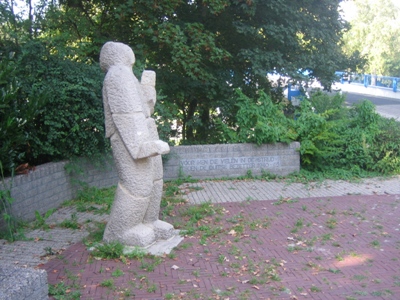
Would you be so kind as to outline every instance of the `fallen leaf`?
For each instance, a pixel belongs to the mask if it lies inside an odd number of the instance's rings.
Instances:
[[[179,267],[175,265],[171,266],[171,270],[172,269],[176,270],[180,268]]]
[[[251,286],[254,288],[258,290],[261,289],[259,287],[254,285],[255,286]]]
[[[228,232],[229,235],[236,236],[236,234],[237,234],[235,230],[232,229],[230,232]]]

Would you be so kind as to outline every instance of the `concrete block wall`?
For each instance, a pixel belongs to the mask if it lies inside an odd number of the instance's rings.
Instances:
[[[191,176],[198,179],[211,178],[234,177],[246,175],[249,170],[254,175],[260,175],[264,172],[280,175],[286,175],[300,170],[300,156],[298,150],[300,143],[294,142],[290,144],[279,143],[258,146],[251,144],[228,144],[184,146],[171,147],[171,152],[164,158],[164,180],[175,180],[181,176]],[[11,210],[14,217],[27,222],[35,220],[35,210],[44,215],[48,210],[59,207],[63,202],[73,199],[77,195],[77,191],[82,187],[81,183],[100,188],[109,187],[117,184],[118,176],[114,166],[113,159],[110,157],[94,165],[86,160],[75,161],[71,163],[66,161],[45,164],[37,167],[26,175],[20,175],[5,180],[5,187],[0,185],[0,189],[7,189],[11,187],[11,196],[14,200]]]
[[[118,177],[111,159],[106,159],[99,165],[90,164],[87,160],[81,160],[71,163],[67,161],[43,164],[37,167],[25,175],[18,175],[13,178],[8,178],[0,185],[1,189],[11,189],[11,196],[14,200],[11,207],[11,212],[13,216],[20,220],[29,222],[35,220],[35,210],[42,214],[46,213],[48,210],[59,207],[63,202],[73,199],[77,194],[78,190],[82,188],[82,183],[100,188],[116,185],[118,181]],[[73,169],[70,173],[65,169]]]
[[[171,148],[171,152],[166,157],[164,161],[164,180],[176,179],[180,176],[188,176],[199,179],[212,178],[232,177],[245,176],[249,170],[254,175],[260,175],[264,172],[279,175],[286,175],[300,170],[300,155],[298,151],[300,145],[297,141],[289,144],[279,143],[258,146],[254,144],[225,144],[209,145],[179,146]]]
[[[41,300],[48,299],[48,287],[47,274],[45,270],[36,270],[32,268],[23,268],[10,265],[0,265],[0,299],[5,300]]]

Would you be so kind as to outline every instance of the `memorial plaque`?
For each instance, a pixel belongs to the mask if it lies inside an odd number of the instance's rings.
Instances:
[[[216,158],[192,159],[181,159],[180,164],[181,168],[184,173],[196,171],[195,172],[218,170],[230,170],[243,169],[247,170],[256,169],[272,169],[280,167],[280,156],[264,156],[262,157],[238,157]]]
[[[177,146],[171,148],[171,154],[166,157],[164,164],[164,178],[168,180],[178,178],[182,176],[188,176],[199,179],[246,176],[250,173],[256,177],[265,173],[269,173],[279,175],[286,175],[294,172],[298,172],[300,168],[300,155],[298,149],[301,145],[296,142],[288,144],[281,143],[271,144],[267,144],[258,146],[253,144],[225,144],[207,145]]]

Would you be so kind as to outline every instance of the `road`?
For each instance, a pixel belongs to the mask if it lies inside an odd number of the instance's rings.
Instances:
[[[366,99],[370,100],[376,107],[376,111],[381,115],[388,118],[393,118],[400,121],[400,100],[391,98],[380,97],[369,95],[353,93],[345,92],[346,96],[346,102],[350,105],[360,102]]]
[[[368,95],[345,92],[346,96],[346,102],[351,105],[362,101],[366,99],[370,100],[373,104],[377,106],[386,105],[400,105],[400,100],[397,99],[380,97]]]

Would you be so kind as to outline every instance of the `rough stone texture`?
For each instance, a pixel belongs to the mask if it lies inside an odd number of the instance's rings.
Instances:
[[[48,299],[48,295],[47,272],[44,270],[36,270],[29,268],[24,268],[7,265],[0,265],[0,300],[39,300]]]
[[[162,189],[162,169],[161,154],[167,154],[169,150],[169,145],[159,139],[155,122],[150,116],[154,109],[156,98],[155,83],[156,77],[154,72],[146,71],[142,74],[143,81],[141,84],[133,73],[132,67],[135,62],[135,57],[131,48],[121,43],[107,42],[103,47],[100,54],[100,66],[106,73],[103,88],[103,98],[105,115],[106,137],[110,138],[114,158],[119,178],[117,189],[109,220],[106,227],[103,238],[105,242],[120,241],[123,245],[146,247],[161,239],[168,239],[174,236],[173,226],[158,219],[159,213]]]
[[[202,179],[207,178],[236,177],[246,175],[249,170],[254,175],[259,175],[265,172],[278,175],[286,175],[300,170],[300,155],[298,151],[300,145],[297,141],[289,144],[278,143],[276,144],[268,144],[259,146],[252,144],[231,144],[209,145],[185,146],[180,146],[172,148],[170,154],[168,154],[164,163],[164,179],[175,179],[181,176],[190,176],[194,178]]]

